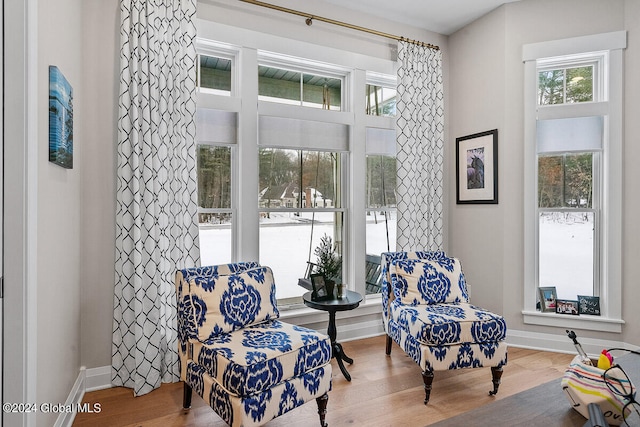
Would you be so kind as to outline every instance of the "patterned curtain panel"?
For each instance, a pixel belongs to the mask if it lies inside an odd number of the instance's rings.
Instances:
[[[401,41],[398,46],[398,75],[396,131],[397,135],[397,210],[398,214],[397,227],[397,251],[426,250],[441,250],[443,243],[443,198],[444,120],[442,67],[442,54],[440,50],[436,50]]]
[[[196,107],[196,71],[195,28],[196,0],[121,0],[121,62],[117,159],[116,247],[112,381],[114,385],[133,388],[135,395],[142,395],[160,386],[162,382],[178,382],[180,370],[177,350],[175,278],[176,270],[199,265],[196,177],[195,115]]]

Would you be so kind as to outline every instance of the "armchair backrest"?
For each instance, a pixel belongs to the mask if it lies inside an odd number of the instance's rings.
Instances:
[[[392,261],[389,270],[394,297],[404,305],[426,305],[446,303],[460,303],[469,301],[466,284],[459,259],[443,257],[435,260],[401,259]]]
[[[391,276],[393,263],[400,260],[430,261],[447,265],[452,262],[455,258],[448,257],[443,251],[416,251],[412,252],[390,252],[382,253],[382,295],[383,315],[386,320],[389,316],[389,306],[397,296],[393,289],[393,285]],[[460,279],[463,281],[465,290],[464,293],[468,301],[468,294],[464,280],[464,276],[460,267],[460,276],[454,280],[457,286]]]
[[[178,326],[180,339],[195,339],[204,342],[218,335],[274,319],[279,317],[276,301],[273,274],[269,267],[262,267],[254,263],[237,263],[227,265],[181,270],[176,273],[176,286],[178,290]]]

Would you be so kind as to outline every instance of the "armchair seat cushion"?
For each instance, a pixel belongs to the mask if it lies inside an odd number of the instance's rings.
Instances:
[[[301,376],[329,363],[331,358],[331,344],[328,337],[313,330],[275,320],[249,326],[239,330],[214,336],[204,342],[192,341],[194,361],[205,369],[212,379],[231,394],[238,396],[247,396],[267,390],[287,379]]]
[[[504,340],[506,336],[506,323],[503,317],[467,303],[449,303],[407,306],[401,304],[396,300],[391,305],[391,315],[394,322],[418,343],[428,346],[455,345],[465,343],[479,343],[494,342]]]

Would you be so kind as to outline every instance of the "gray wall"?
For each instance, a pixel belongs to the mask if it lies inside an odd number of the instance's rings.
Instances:
[[[37,74],[37,159],[31,159],[37,162],[37,212],[37,240],[37,402],[64,403],[77,377],[80,364],[80,303],[81,217],[83,213],[81,194],[82,176],[85,167],[84,162],[86,134],[84,124],[86,106],[83,95],[82,32],[82,0],[38,0]],[[48,119],[49,65],[57,65],[74,89],[74,169],[64,169],[48,161],[48,147],[49,123]],[[58,414],[37,413],[37,425],[53,425]]]
[[[455,205],[455,173],[449,174],[453,200],[449,212],[450,251],[462,259],[474,302],[504,314],[510,329],[564,335],[564,329],[526,325],[522,322],[524,250],[523,196],[524,180],[523,80],[522,45],[531,43],[628,29],[628,47],[625,52],[625,126],[624,159],[625,183],[634,182],[634,165],[640,150],[638,146],[638,121],[633,119],[640,113],[637,99],[638,87],[637,79],[640,51],[637,42],[640,38],[638,0],[524,0],[503,6],[452,35],[449,40],[451,72],[449,130],[449,143],[455,153],[455,138],[461,136],[495,128],[499,129],[499,205]],[[640,250],[637,235],[638,227],[634,214],[640,207],[631,185],[625,185],[623,212],[623,317],[626,322],[621,335],[581,331],[581,335],[600,339],[625,342],[640,345],[640,331],[634,326],[640,324],[640,313],[632,304],[640,299],[640,288],[636,285],[640,267],[635,261]],[[450,157],[448,164],[455,171],[455,159]]]

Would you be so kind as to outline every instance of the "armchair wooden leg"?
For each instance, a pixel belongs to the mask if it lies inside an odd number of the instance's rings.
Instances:
[[[386,337],[386,355],[390,355],[391,353],[392,344],[392,340],[390,336],[388,334]]]
[[[326,392],[325,394],[317,398],[316,399],[318,407],[318,412],[320,419],[320,423],[321,427],[326,427],[329,425],[325,422],[325,418],[327,411],[328,395]]]
[[[490,397],[491,396],[496,395],[498,391],[498,389],[501,383],[501,377],[503,373],[503,368],[501,367],[491,367],[492,375],[493,390],[489,392]]]
[[[186,382],[184,382],[183,393],[183,409],[190,409],[191,405],[192,389]]]
[[[434,376],[434,375],[433,371],[428,371],[426,370],[422,372],[423,382],[424,382],[425,396],[424,404],[427,405],[430,398],[430,394],[432,389],[432,384]]]

